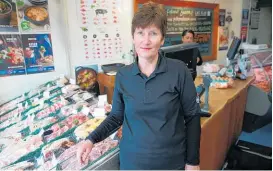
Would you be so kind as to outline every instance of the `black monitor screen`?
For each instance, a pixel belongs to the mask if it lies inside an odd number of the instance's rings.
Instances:
[[[173,59],[176,59],[182,61],[186,64],[189,69],[193,69],[194,70],[196,69],[196,62],[195,63],[195,64],[193,64],[194,60],[193,62],[194,58],[195,60],[196,61],[196,56],[195,58],[194,55],[194,49],[188,49],[186,50],[174,52],[171,52],[165,53],[165,57]]]
[[[230,60],[233,60],[235,58],[236,54],[237,53],[241,43],[241,39],[240,39],[236,37],[234,37],[232,42],[230,46],[227,54],[227,58]]]
[[[190,71],[194,81],[197,74],[196,73],[196,66],[197,62],[198,50],[199,45],[196,43],[189,43],[187,44],[182,44],[174,45],[166,47],[162,47],[161,50],[162,53],[165,57],[182,61],[186,64]]]
[[[197,56],[198,52],[198,48],[193,48],[195,49],[187,49],[179,51],[174,52],[170,52],[164,53],[164,56],[168,58],[174,59],[182,61],[186,64],[192,75],[193,80],[195,80],[197,74],[196,70]]]

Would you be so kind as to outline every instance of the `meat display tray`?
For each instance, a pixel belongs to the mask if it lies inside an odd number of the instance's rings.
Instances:
[[[117,147],[117,148],[110,152],[106,155],[100,159],[90,166],[85,169],[86,170],[119,170],[119,147]]]

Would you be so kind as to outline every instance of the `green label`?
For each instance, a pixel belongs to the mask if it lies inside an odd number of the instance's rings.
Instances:
[[[23,21],[22,20],[21,25],[22,30],[26,31],[24,30],[30,30],[30,23],[27,21]]]

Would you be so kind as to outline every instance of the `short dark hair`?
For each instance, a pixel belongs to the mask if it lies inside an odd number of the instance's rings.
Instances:
[[[132,21],[132,24],[131,33],[133,37],[136,28],[141,27],[139,28],[144,28],[150,25],[154,25],[153,24],[158,28],[159,28],[164,39],[167,29],[167,15],[166,10],[165,10],[163,5],[162,4],[158,4],[150,1],[142,5],[142,6],[135,14]]]
[[[182,33],[182,37],[184,37],[187,33],[191,33],[193,36],[194,38],[195,34],[193,30],[184,30]]]

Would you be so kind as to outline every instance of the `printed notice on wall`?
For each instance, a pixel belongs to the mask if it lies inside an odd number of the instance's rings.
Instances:
[[[26,35],[22,35],[22,39],[24,52],[24,56],[26,65],[26,70],[27,74],[32,74],[36,73],[49,72],[54,71],[54,65],[52,47],[50,34],[24,34]]]
[[[0,76],[20,75],[24,75],[25,73],[25,63],[23,53],[22,45],[21,36],[17,34],[13,35],[0,35]]]
[[[16,4],[14,0],[1,0],[0,3],[0,32],[18,32],[18,26],[17,13]]]
[[[167,37],[166,35],[164,46],[174,45],[177,44],[181,43],[181,33],[185,30],[193,30],[195,33],[194,41],[198,43],[199,43],[200,47],[199,49],[201,53],[201,55],[208,56],[206,55],[211,55],[212,51],[211,53],[212,45],[211,47],[212,40],[211,40],[213,28],[213,11],[212,9],[208,9],[180,7],[165,6],[165,8],[167,12],[168,21],[167,22]],[[139,7],[141,6],[140,4]]]
[[[253,8],[251,9],[250,24],[250,28],[253,29],[258,29],[259,27],[260,10],[260,9]]]
[[[50,31],[50,25],[48,7],[48,0],[0,0],[0,33],[1,31],[0,40],[0,77],[3,76],[22,75],[40,73],[47,72],[55,71],[54,64]]]
[[[95,60],[105,59],[109,60],[116,59],[121,59],[123,54],[123,42],[122,40],[123,34],[121,31],[121,26],[120,21],[122,10],[120,7],[121,5],[121,0],[113,0],[109,1],[103,0],[77,0],[78,18],[78,22],[82,32],[82,40],[85,57],[86,60]]]
[[[229,32],[228,27],[219,27],[219,48],[220,52],[222,50],[226,50],[228,49],[229,39],[228,41],[229,37],[229,33],[228,35]]]

